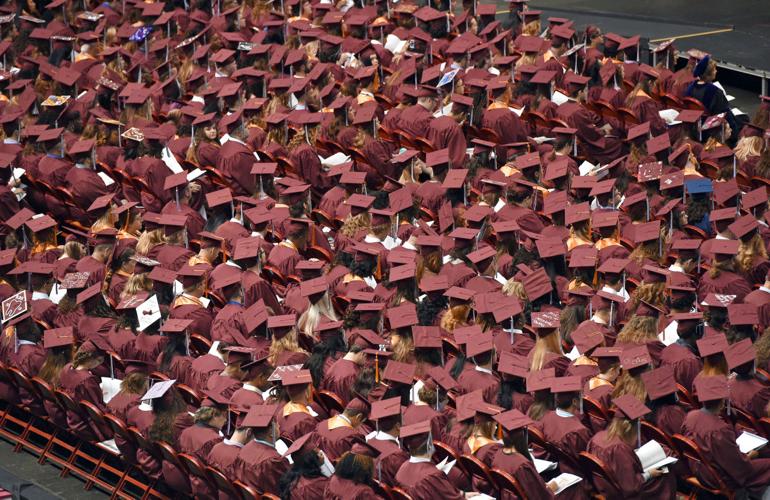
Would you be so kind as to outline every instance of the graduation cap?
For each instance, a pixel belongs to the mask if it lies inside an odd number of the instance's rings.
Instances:
[[[739,304],[735,303],[732,303],[727,306],[729,323],[733,326],[742,326],[744,325],[751,326],[760,324],[759,315],[759,308],[756,304],[746,303]]]
[[[51,349],[64,346],[73,345],[75,342],[73,327],[66,327],[46,330],[44,331],[43,344],[44,349]]]
[[[636,420],[651,412],[651,410],[635,396],[631,394],[627,394],[614,399],[613,398],[612,402],[616,409],[618,416],[631,420]]]
[[[698,339],[696,342],[700,356],[704,357],[722,353],[726,351],[728,344],[727,340],[724,334],[720,333],[714,333],[714,334]]]
[[[266,428],[270,425],[278,411],[280,405],[274,404],[264,404],[260,405],[252,405],[242,423],[242,427],[259,428]]]
[[[729,398],[729,391],[727,379],[726,377],[718,375],[713,376],[699,377],[694,382],[694,388],[697,393],[698,400],[703,403],[706,402],[720,400]]]
[[[751,339],[746,338],[729,346],[724,354],[728,364],[728,369],[733,370],[743,365],[756,362],[756,350],[751,340]]]
[[[642,367],[645,367],[653,363],[646,345],[637,345],[639,346],[627,347],[624,348],[620,357],[621,366],[626,370],[631,370]]]
[[[399,383],[407,385],[411,385],[413,381],[416,370],[416,365],[412,363],[407,363],[390,360],[387,364],[382,376],[383,380]]]

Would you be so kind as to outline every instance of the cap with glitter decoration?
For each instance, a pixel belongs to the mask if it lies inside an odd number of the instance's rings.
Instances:
[[[728,347],[728,343],[725,335],[721,333],[717,333],[697,340],[696,342],[700,356],[703,357],[724,353]]]
[[[697,397],[700,402],[706,402],[727,399],[729,396],[729,391],[727,378],[719,375],[714,376],[700,377],[694,381],[694,387]]]
[[[616,409],[617,409],[616,414],[621,417],[631,420],[636,420],[650,413],[652,411],[646,406],[635,396],[631,394],[627,394],[611,400]]]
[[[723,308],[727,308],[737,297],[736,295],[718,294],[712,293],[708,293],[701,303],[701,305],[712,307]]]
[[[637,346],[624,348],[620,357],[621,366],[626,370],[630,370],[652,364],[652,359],[650,356],[648,349],[646,345],[641,345]]]
[[[552,311],[545,312],[533,312],[531,315],[531,319],[532,327],[540,333],[541,330],[552,330],[560,327],[560,320],[558,312]]]
[[[637,179],[638,177],[639,182],[647,182],[654,181],[660,179],[662,172],[662,162],[647,162],[649,163],[640,164],[638,168]]]

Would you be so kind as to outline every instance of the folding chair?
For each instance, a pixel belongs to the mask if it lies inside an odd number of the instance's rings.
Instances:
[[[394,500],[412,500],[412,498],[407,492],[400,488],[395,486],[390,488],[391,498]]]
[[[476,457],[472,455],[460,455],[459,463],[462,467],[469,475],[473,485],[473,479],[478,478],[486,483],[490,489],[482,492],[488,494],[493,493],[492,489],[495,484],[488,467]],[[476,484],[474,484],[474,491],[476,488]]]
[[[499,492],[498,498],[502,497],[504,492],[508,492],[521,499],[526,499],[527,495],[521,486],[512,475],[500,469],[492,468],[490,470],[490,474]]]
[[[241,497],[240,493],[233,483],[220,471],[211,467],[206,467],[206,472],[212,480],[220,492],[225,494],[229,498],[237,499]]]
[[[233,484],[239,493],[241,498],[244,500],[255,500],[260,497],[258,492],[252,487],[240,481],[236,480]]]
[[[581,465],[581,469],[590,475],[591,481],[595,489],[605,498],[622,498],[622,490],[619,484],[607,467],[598,457],[587,452],[579,452],[579,461]]]
[[[337,395],[331,392],[324,390],[319,390],[316,394],[319,402],[327,411],[331,415],[335,415],[343,412],[345,407],[344,401]]]
[[[681,457],[687,458],[690,470],[695,470],[699,469],[706,472],[714,483],[718,485],[718,488],[712,488],[705,486],[696,476],[691,476],[684,478],[685,482],[700,492],[707,494],[705,495],[723,496],[730,500],[734,500],[736,492],[731,490],[724,484],[721,474],[715,470],[709,461],[705,460],[699,447],[694,441],[680,434],[676,434],[671,437],[673,442]]]

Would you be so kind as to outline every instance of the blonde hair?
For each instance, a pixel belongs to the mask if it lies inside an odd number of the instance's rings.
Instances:
[[[515,297],[521,300],[527,300],[527,295],[522,282],[517,281],[511,278],[504,284],[502,288],[502,292],[506,295]]]
[[[349,238],[353,238],[358,231],[363,230],[369,230],[371,226],[371,215],[367,212],[363,212],[354,216],[349,213],[339,231],[340,234]]]
[[[523,26],[522,31],[522,35],[535,36],[539,36],[541,32],[541,21],[538,19],[528,23]]]
[[[339,319],[336,314],[332,305],[328,292],[327,291],[317,303],[311,303],[309,307],[302,313],[298,320],[297,329],[309,337],[314,338],[314,330],[320,322],[323,315],[331,321],[336,321]]]
[[[148,255],[152,248],[158,245],[166,242],[166,237],[162,228],[158,228],[153,230],[143,232],[139,237],[136,246],[136,253],[142,255]]]
[[[755,233],[751,239],[747,242],[741,241],[736,259],[739,270],[744,273],[748,273],[752,271],[753,264],[755,257],[767,258],[768,254],[761,236],[759,233]]]
[[[309,354],[305,350],[299,347],[297,329],[292,329],[290,332],[280,339],[273,338],[272,342],[269,349],[268,362],[271,366],[276,366],[279,355],[285,352],[295,352]]]
[[[561,338],[558,328],[552,332],[544,336],[538,336],[532,351],[532,359],[530,365],[530,371],[538,371],[543,369],[546,362],[546,358],[548,353],[563,355],[563,352],[561,342]]]
[[[121,299],[136,295],[141,292],[149,292],[153,290],[153,281],[148,277],[148,273],[142,273],[140,274],[134,274],[129,277],[120,295]]]
[[[112,206],[110,206],[92,225],[90,229],[92,233],[97,233],[100,231],[107,229],[114,229],[116,220],[116,218],[113,214]]]
[[[610,439],[617,438],[626,443],[632,443],[635,435],[635,429],[632,421],[625,418],[614,417],[607,428],[607,434]]]
[[[393,354],[393,360],[401,362],[411,362],[414,347],[413,340],[409,337],[396,333],[392,333],[391,340],[394,336],[398,336],[399,341],[394,345],[392,346]]]
[[[452,332],[457,328],[468,324],[468,318],[470,311],[470,306],[466,304],[462,304],[451,307],[442,317],[440,321],[440,327],[448,332]]]
[[[617,342],[639,344],[643,344],[649,341],[657,339],[657,327],[658,319],[653,317],[639,316],[633,315],[623,327],[617,338]]]
[[[743,161],[750,157],[757,157],[762,154],[764,147],[764,141],[762,137],[746,137],[740,138],[734,149],[734,154],[738,160]]]
[[[647,391],[641,376],[633,376],[626,370],[624,370],[617,379],[612,394],[612,399],[620,397],[624,395],[631,394],[642,402],[644,402],[647,396]]]

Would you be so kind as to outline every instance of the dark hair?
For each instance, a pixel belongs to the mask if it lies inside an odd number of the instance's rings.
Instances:
[[[526,394],[526,390],[523,379],[516,377],[514,378],[505,378],[501,381],[497,397],[497,404],[502,407],[509,410],[513,408],[513,394],[515,393]]]
[[[436,318],[440,312],[446,308],[448,301],[448,299],[442,295],[435,297],[427,297],[421,302],[417,302],[417,312],[419,325],[424,326],[430,326],[434,324]]]
[[[371,486],[374,466],[372,458],[366,455],[347,452],[338,460],[335,469],[335,475],[348,480],[352,481],[357,484],[363,484]]]
[[[312,353],[310,357],[305,364],[305,368],[310,370],[312,379],[315,386],[319,386],[323,376],[323,371],[326,360],[329,356],[333,356],[336,352],[346,352],[343,336],[338,331],[333,335],[326,338],[321,342],[316,344],[313,348]]]
[[[174,421],[179,413],[186,411],[186,404],[176,389],[173,386],[164,396],[153,400],[153,411],[155,418],[148,432],[149,438],[154,441],[164,441],[169,443],[173,443],[175,438],[174,433]]]
[[[292,467],[283,474],[279,480],[279,492],[282,500],[291,500],[292,496],[292,491],[298,480],[303,477],[314,478],[322,476],[321,469],[322,462],[315,449],[303,450],[292,454],[293,463]]]
[[[513,431],[503,431],[503,443],[505,447],[512,448],[531,462],[532,460],[528,447],[528,434],[525,428],[520,428]]]
[[[159,366],[159,370],[165,373],[168,369],[175,355],[183,356],[187,356],[187,341],[186,336],[173,334],[167,336],[168,340],[165,345],[161,354],[161,362]]]

